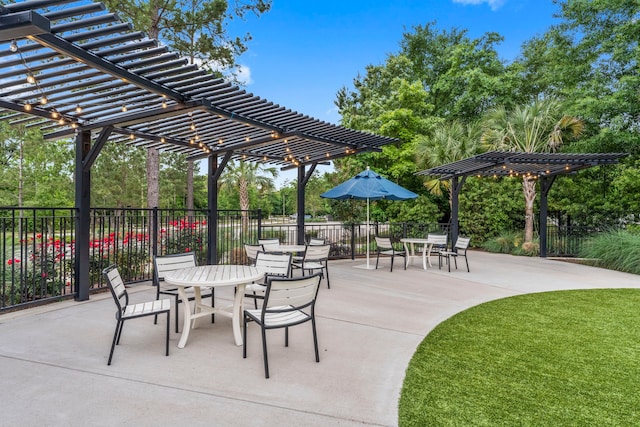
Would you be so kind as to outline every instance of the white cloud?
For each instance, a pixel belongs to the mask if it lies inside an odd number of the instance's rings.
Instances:
[[[455,3],[457,3],[465,5],[480,5],[485,3],[488,4],[491,9],[491,10],[495,11],[501,7],[505,2],[507,0],[451,0]]]
[[[253,81],[251,77],[251,69],[247,66],[240,64],[236,69],[235,71],[237,80],[242,84],[246,86],[247,86],[253,83]]]

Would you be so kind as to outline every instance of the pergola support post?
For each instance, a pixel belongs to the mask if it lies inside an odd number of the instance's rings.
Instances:
[[[90,131],[82,130],[76,136],[75,143],[76,147],[75,184],[75,207],[76,211],[75,230],[75,267],[74,271],[75,289],[75,300],[82,301],[89,299],[89,291],[90,285],[89,281],[90,225],[90,166],[85,168],[85,162],[91,150],[91,135]]]
[[[451,246],[455,245],[459,234],[459,194],[462,187],[467,176],[457,177],[458,176],[451,178],[451,221],[450,230],[451,242]]]
[[[227,152],[219,165],[218,162],[218,155],[214,153],[208,156],[208,178],[207,182],[208,186],[208,235],[207,258],[208,264],[212,265],[217,263],[217,254],[218,208],[218,186],[217,184],[223,170],[234,152]]]
[[[305,191],[308,181],[314,172],[317,165],[317,163],[312,163],[309,168],[309,170],[305,172],[305,167],[303,164],[297,168],[298,173],[297,182],[297,219],[296,217],[297,239],[296,244],[301,245],[305,245]]]
[[[555,175],[550,177],[541,177],[540,180],[541,193],[540,202],[539,225],[540,241],[540,257],[545,258],[547,257],[548,250],[547,231],[548,203],[548,194],[551,187],[555,180],[556,176]]]

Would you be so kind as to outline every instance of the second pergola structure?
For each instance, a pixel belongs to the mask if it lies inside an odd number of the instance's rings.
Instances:
[[[521,179],[527,179],[538,180],[540,187],[540,210],[539,217],[540,257],[547,257],[547,232],[548,194],[551,187],[559,175],[573,174],[579,170],[595,166],[616,164],[627,153],[533,153],[492,151],[469,158],[418,172],[417,175],[437,177],[441,180],[451,180],[451,211],[450,226],[452,243],[456,242],[459,232],[458,217],[459,209],[459,195],[465,180],[468,176],[487,177],[517,177]]]

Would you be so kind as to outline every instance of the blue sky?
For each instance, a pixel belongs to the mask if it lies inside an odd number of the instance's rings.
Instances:
[[[272,102],[318,119],[337,124],[340,119],[334,104],[337,91],[344,86],[351,87],[353,79],[359,74],[363,74],[367,64],[383,64],[388,54],[397,53],[402,35],[417,25],[435,21],[439,30],[467,29],[469,37],[476,38],[489,31],[499,32],[505,39],[498,49],[503,60],[510,61],[517,56],[523,42],[546,31],[556,20],[552,17],[558,10],[551,0],[409,0],[402,1],[386,0],[273,0],[272,10],[258,18],[250,17],[245,21],[234,21],[229,29],[231,34],[251,33],[253,40],[249,42],[247,52],[239,58],[248,91]],[[279,179],[296,179],[294,175]]]

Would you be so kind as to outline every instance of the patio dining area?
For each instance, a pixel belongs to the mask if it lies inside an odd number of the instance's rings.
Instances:
[[[469,255],[470,273],[464,267],[449,272],[436,266],[424,270],[417,262],[389,272],[389,258],[381,259],[378,270],[359,269],[363,259],[330,261],[331,289],[321,282],[316,309],[320,363],[315,362],[310,325],[291,328],[288,347],[284,347],[284,331],[268,332],[270,379],[264,378],[260,335],[255,325],[249,325],[248,358],[242,359],[242,347],[234,344],[230,318],[217,316],[214,324],[202,318],[183,350],[177,347],[180,335],[171,330],[169,357],[164,356],[164,325],[149,318],[126,324],[111,366],[106,366],[115,322],[115,305],[109,292],[92,295],[89,301],[66,301],[0,315],[0,350],[2,418],[4,425],[38,426],[113,425],[124,422],[139,425],[166,425],[277,426],[286,425],[323,426],[392,426],[398,424],[398,401],[407,365],[419,344],[436,325],[464,309],[492,300],[528,293],[572,289],[640,287],[639,276],[551,259],[522,257],[471,251]],[[155,299],[155,289],[148,282],[128,288],[133,302]],[[230,303],[234,297],[232,287],[216,290],[216,304]]]

